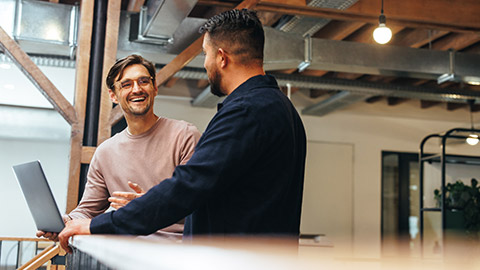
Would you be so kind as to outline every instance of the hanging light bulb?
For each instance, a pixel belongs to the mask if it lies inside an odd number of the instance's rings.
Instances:
[[[479,142],[479,136],[476,134],[472,133],[467,137],[466,142],[466,143],[472,146],[477,145]],[[471,127],[472,131],[474,131],[473,116],[474,100],[468,100],[469,105],[470,109],[470,117]]]
[[[478,144],[479,140],[479,136],[476,134],[470,134],[466,140],[466,141],[468,144],[473,146]]]
[[[386,18],[384,14],[383,13],[383,0],[382,1],[381,15],[379,17],[379,26],[375,29],[373,33],[373,37],[376,42],[380,44],[385,44],[389,42],[392,37],[392,31],[386,25]]]

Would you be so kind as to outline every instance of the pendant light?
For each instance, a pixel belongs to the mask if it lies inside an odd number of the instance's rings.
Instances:
[[[375,29],[373,33],[373,37],[376,42],[380,44],[385,44],[389,42],[392,36],[392,31],[386,25],[386,18],[384,14],[383,7],[383,0],[381,2],[381,14],[379,17],[379,26]]]
[[[467,138],[466,141],[466,143],[473,146],[478,144],[479,142],[479,138],[478,134],[471,133]],[[472,131],[474,130],[473,119],[473,108],[474,102],[473,100],[469,100],[470,109],[470,113],[471,127]]]

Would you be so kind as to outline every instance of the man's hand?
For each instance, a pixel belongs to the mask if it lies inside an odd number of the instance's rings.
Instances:
[[[108,201],[110,202],[112,207],[116,209],[118,209],[126,205],[131,201],[134,199],[138,198],[145,194],[145,191],[137,184],[130,181],[128,181],[129,188],[130,187],[135,192],[113,192],[113,197],[109,197]]]
[[[37,237],[43,237],[49,239],[49,240],[57,242],[58,240],[58,233],[49,232],[45,232],[40,230],[38,230],[36,234]],[[65,214],[61,216],[65,224],[72,219],[71,217]]]
[[[67,221],[66,227],[62,230],[58,236],[60,243],[61,247],[68,253],[72,253],[72,249],[68,246],[68,241],[71,236],[78,235],[87,235],[91,234],[90,231],[90,227],[91,219],[76,219],[68,222]]]

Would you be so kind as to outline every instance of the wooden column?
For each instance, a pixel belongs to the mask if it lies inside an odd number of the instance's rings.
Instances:
[[[116,60],[118,39],[119,26],[121,6],[121,1],[114,1],[110,0],[108,4],[107,16],[106,33],[104,55],[103,72],[103,76],[100,110],[99,120],[98,139],[97,145],[100,145],[102,142],[111,137],[111,129],[110,116],[112,108],[112,103],[109,97],[108,90],[105,81],[109,70]]]
[[[76,72],[75,95],[75,102],[74,106],[77,113],[77,122],[72,125],[69,174],[69,178],[67,196],[67,203],[66,212],[68,213],[76,207],[78,200],[79,183],[81,163],[84,129],[86,102],[88,86],[88,81],[90,58],[90,52],[92,31],[94,2],[93,0],[83,0],[81,4],[79,32],[79,41],[76,58]]]

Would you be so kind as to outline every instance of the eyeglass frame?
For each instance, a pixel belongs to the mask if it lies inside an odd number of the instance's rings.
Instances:
[[[148,78],[149,80],[148,84],[149,84],[153,83],[154,79],[152,76],[141,76],[134,79],[127,79],[123,81],[117,81],[113,84],[114,88],[117,84],[120,84],[119,91],[120,90],[129,90],[133,88],[135,84],[134,82],[136,82],[138,86],[142,87],[143,86],[147,86],[147,84],[143,85],[139,82],[139,79],[144,78]],[[132,86],[128,87],[130,88],[122,87],[121,83],[122,84],[127,82],[129,81],[133,82]]]

